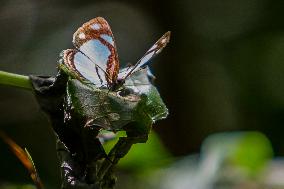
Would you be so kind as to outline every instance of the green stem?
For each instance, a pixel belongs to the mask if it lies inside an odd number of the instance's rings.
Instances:
[[[21,75],[7,72],[1,71],[0,72],[0,85],[4,85],[17,87],[26,89],[31,90],[32,90],[32,85],[31,81],[30,81],[28,76]]]

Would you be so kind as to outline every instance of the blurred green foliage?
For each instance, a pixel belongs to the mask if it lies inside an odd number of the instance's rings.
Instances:
[[[220,133],[212,135],[205,140],[202,146],[202,154],[203,158],[209,158],[212,153],[217,153],[221,160],[222,164],[226,165],[240,169],[249,176],[259,176],[266,167],[273,157],[273,150],[270,142],[266,136],[259,132],[228,132],[224,133]]]
[[[232,165],[235,165],[244,168],[251,176],[256,175],[260,173],[266,167],[268,162],[272,160],[273,154],[273,150],[270,142],[267,138],[267,137],[262,134],[258,132],[248,132],[241,135],[236,143],[236,146],[234,152],[230,155],[229,159],[231,160]]]
[[[129,171],[135,172],[138,174],[142,174],[150,170],[153,172],[154,171],[158,168],[164,167],[168,165],[169,165],[169,163],[173,161],[173,158],[168,151],[161,142],[158,136],[155,132],[151,132],[148,141],[144,144],[136,144],[132,147],[130,151],[124,158],[119,161],[118,167]],[[113,140],[109,141],[104,144],[104,147],[108,152],[114,144],[118,141],[118,137],[125,136],[125,132],[118,132],[118,133],[115,140]]]

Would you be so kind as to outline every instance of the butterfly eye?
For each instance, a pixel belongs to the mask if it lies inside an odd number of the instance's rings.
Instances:
[[[118,95],[122,97],[125,97],[129,95],[134,93],[134,91],[132,89],[128,88],[123,88],[123,89],[117,92],[117,96]]]

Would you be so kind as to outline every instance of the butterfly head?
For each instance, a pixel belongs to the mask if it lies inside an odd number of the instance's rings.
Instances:
[[[116,81],[112,83],[107,87],[112,91],[116,91],[120,89],[124,84],[125,83],[125,79],[121,78],[117,78],[119,79],[115,80]]]

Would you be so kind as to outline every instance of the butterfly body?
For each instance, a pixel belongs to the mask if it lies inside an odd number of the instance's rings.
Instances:
[[[147,123],[152,123],[159,119],[167,117],[168,111],[157,90],[151,83],[147,74],[146,68],[145,70],[141,70],[135,73],[132,77],[127,79],[123,87],[117,91],[111,91],[107,88],[98,88],[93,84],[86,85],[76,79],[70,79],[67,84],[67,99],[64,106],[67,108],[65,112],[72,112],[70,116],[63,116],[67,119],[78,118],[89,124],[85,124],[85,126],[94,126],[99,129],[101,128],[112,131],[125,130],[124,128],[128,123],[136,122],[142,124],[141,120],[148,120]],[[145,126],[141,126],[139,130],[144,130],[145,134],[147,132],[152,124],[146,124]],[[128,128],[128,130],[136,130],[136,128]]]
[[[170,37],[170,32],[165,33],[145,54],[135,65],[130,67],[127,69],[120,69],[118,57],[114,38],[109,25],[105,19],[101,17],[97,17],[83,24],[73,35],[73,43],[76,49],[68,49],[63,52],[60,67],[72,75],[77,79],[84,82],[90,82],[99,88],[106,87],[111,91],[117,90],[124,85],[126,79],[136,72],[146,67],[148,62],[159,53],[160,53],[169,41]]]

